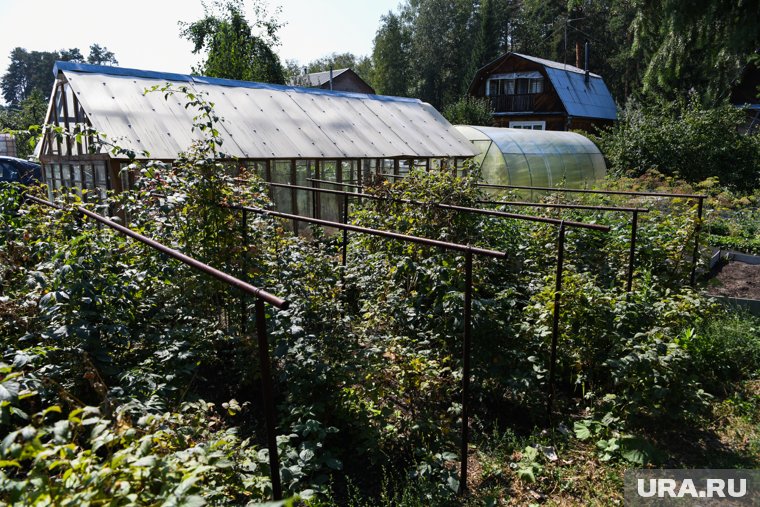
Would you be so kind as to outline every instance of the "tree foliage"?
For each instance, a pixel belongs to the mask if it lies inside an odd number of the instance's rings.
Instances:
[[[408,74],[410,70],[410,37],[409,28],[402,20],[400,15],[390,12],[381,18],[379,27],[374,40],[373,54],[374,70],[372,81],[378,93],[397,96],[409,96]]]
[[[86,60],[88,64],[103,65],[118,65],[118,61],[116,58],[114,53],[110,51],[105,47],[95,43],[90,46],[88,56]]]
[[[629,2],[560,2],[473,0],[446,2],[435,0],[416,0],[402,3],[397,13],[391,12],[382,17],[374,42],[373,58],[375,69],[373,82],[381,92],[416,96],[440,108],[458,100],[467,89],[474,74],[480,67],[507,51],[514,51],[575,65],[576,44],[590,39],[592,46],[591,70],[604,76],[614,95],[621,97],[638,88],[639,64],[630,50],[631,40],[630,25],[636,13]]]
[[[634,48],[642,57],[646,69],[643,79],[643,90],[669,98],[683,97],[690,90],[694,90],[705,105],[718,105],[729,96],[732,82],[738,78],[749,57],[755,53],[760,46],[760,3],[734,0],[720,2],[676,0],[646,0],[636,3],[636,17],[632,29],[635,36]]]
[[[403,22],[400,15],[390,12],[381,18],[380,23],[374,42],[373,52],[374,70],[372,81],[378,93],[397,96],[409,96],[408,74],[410,70],[410,52],[411,36],[408,25]]]
[[[114,54],[105,47],[94,43],[86,60],[78,48],[64,49],[57,51],[29,51],[18,46],[12,50],[10,56],[10,65],[3,76],[1,86],[3,98],[9,106],[16,107],[36,89],[45,96],[49,95],[55,78],[52,74],[54,65],[57,60],[83,63],[118,64]]]
[[[446,106],[443,111],[443,115],[447,120],[453,124],[468,125],[475,125],[488,126],[492,125],[492,108],[489,100],[484,98],[479,98],[468,96],[464,96],[457,101]]]
[[[0,109],[0,131],[13,131],[16,141],[17,155],[21,158],[28,158],[33,152],[34,147],[28,143],[32,142],[32,137],[29,131],[30,127],[43,124],[45,120],[45,116],[48,104],[48,98],[35,88],[28,97],[23,100],[16,109]]]
[[[197,21],[180,23],[182,36],[193,43],[193,53],[205,55],[203,61],[193,71],[200,74],[213,77],[284,84],[285,80],[284,71],[278,56],[273,49],[279,42],[277,31],[281,25],[275,17],[270,17],[260,2],[253,2],[253,21],[248,20],[244,12],[246,5],[244,0],[229,0],[225,2],[216,1],[211,8],[205,6],[205,16]]]
[[[645,93],[670,99],[685,96],[693,88],[705,105],[717,105],[729,96],[732,83],[760,45],[760,3],[747,1],[714,2],[692,2],[677,0],[646,0],[641,2],[589,0],[552,1],[438,0],[407,0],[398,10],[382,17],[376,36],[373,57],[375,69],[374,81],[379,90],[416,96],[441,108],[459,99],[477,69],[501,54],[512,51],[576,65],[576,45],[591,44],[589,70],[602,75],[618,103]]]

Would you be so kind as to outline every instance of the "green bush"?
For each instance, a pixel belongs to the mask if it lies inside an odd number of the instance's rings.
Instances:
[[[656,101],[647,104],[631,101],[626,105],[617,124],[599,135],[596,141],[607,160],[611,174],[639,176],[652,169],[691,182],[698,182],[714,176],[723,184],[745,191],[757,188],[760,183],[760,135],[742,135],[738,130],[746,120],[744,111],[729,105],[705,110],[693,96],[690,100],[671,103]]]
[[[699,371],[703,383],[717,391],[735,381],[760,379],[760,319],[751,315],[740,312],[727,312],[722,315],[706,321],[701,325],[689,330],[682,339],[682,344],[692,357],[695,371]]]
[[[450,123],[457,125],[491,126],[493,124],[492,113],[493,111],[489,99],[485,98],[479,98],[466,95],[455,102],[444,107],[442,114]]]

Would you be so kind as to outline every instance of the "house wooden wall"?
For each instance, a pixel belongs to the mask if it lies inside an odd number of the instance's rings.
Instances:
[[[375,90],[371,87],[356,74],[349,69],[333,78],[333,90],[369,94],[375,94]],[[320,86],[323,89],[330,89],[329,81]]]
[[[544,89],[543,93],[537,94],[534,99],[533,111],[537,113],[546,112],[567,114],[542,65],[516,57],[512,57],[507,59],[500,64],[481,76],[480,81],[476,85],[476,96],[482,97],[486,97],[486,83],[489,75],[516,72],[528,72],[535,71],[540,73],[544,78]]]

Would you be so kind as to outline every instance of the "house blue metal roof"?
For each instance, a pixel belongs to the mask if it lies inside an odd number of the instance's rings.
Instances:
[[[577,67],[527,55],[513,53],[514,55],[534,62],[544,66],[546,72],[553,86],[558,94],[570,116],[599,118],[613,120],[617,120],[617,108],[613,98],[601,76],[590,72],[587,84],[585,77],[585,71]]]

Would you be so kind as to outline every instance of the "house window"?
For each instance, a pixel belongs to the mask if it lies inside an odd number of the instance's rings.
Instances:
[[[521,73],[497,74],[488,79],[486,92],[488,96],[513,95],[522,95],[543,93],[544,89],[544,78],[539,72],[523,72]]]
[[[545,130],[546,121],[509,121],[509,128],[525,129],[536,130]]]

